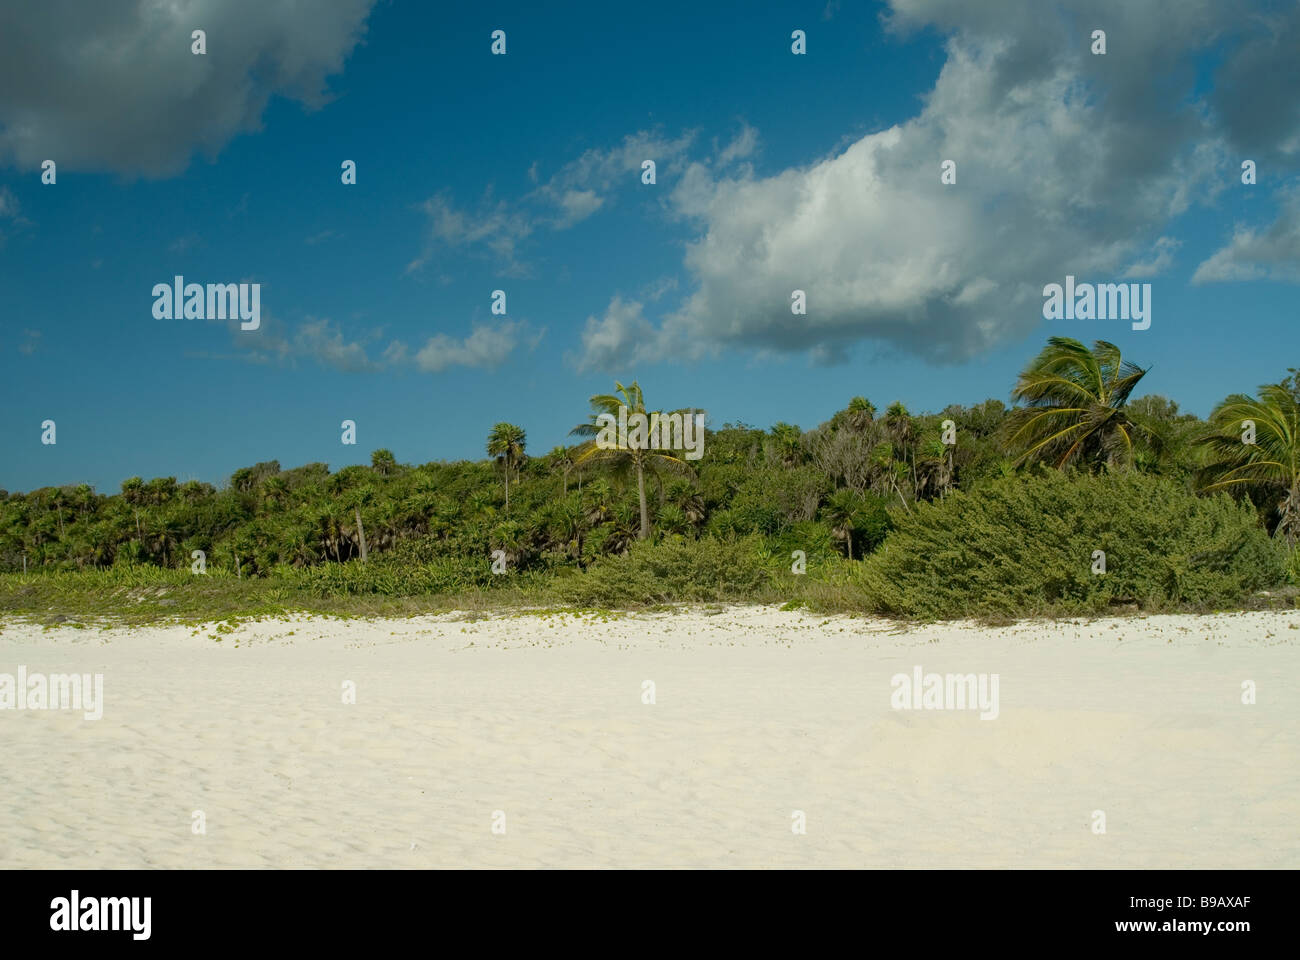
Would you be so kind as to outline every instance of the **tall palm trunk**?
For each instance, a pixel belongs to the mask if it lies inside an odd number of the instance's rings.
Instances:
[[[646,540],[650,533],[650,526],[644,480],[642,461],[638,458],[636,462],[636,466],[640,514],[640,528],[639,539]]]
[[[355,510],[360,546],[362,563],[365,563],[367,559],[367,547],[363,524],[358,505]]]
[[[1291,489],[1279,506],[1280,519],[1277,531],[1285,541],[1288,547],[1295,547],[1300,538],[1300,483],[1296,483]]]

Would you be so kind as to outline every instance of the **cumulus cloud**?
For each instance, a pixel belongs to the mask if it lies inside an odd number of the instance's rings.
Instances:
[[[587,319],[580,365],[606,366],[651,344],[658,356],[699,354],[725,347],[777,352],[814,351],[819,362],[836,362],[854,342],[871,339],[940,361],[959,361],[1034,329],[1041,320],[1042,287],[1071,274],[1109,282],[1122,275],[1151,277],[1170,266],[1177,243],[1165,235],[1170,221],[1197,203],[1211,203],[1231,183],[1240,144],[1251,136],[1281,157],[1296,140],[1295,109],[1253,110],[1251,123],[1223,121],[1230,88],[1279,89],[1259,75],[1260,51],[1271,52],[1283,77],[1295,70],[1293,15],[1255,22],[1237,5],[1200,0],[1065,0],[1047,9],[1037,0],[892,0],[887,25],[897,35],[933,28],[945,36],[945,62],[917,117],[866,136],[813,162],[766,177],[690,162],[673,188],[673,208],[696,230],[683,259],[691,290],[679,307],[652,321],[617,297],[603,315]],[[1281,218],[1268,232],[1240,234],[1220,260],[1262,261],[1290,256],[1295,218]],[[1217,98],[1203,94],[1206,51],[1219,55]],[[1090,33],[1101,25],[1108,31],[1108,54],[1092,56]],[[791,315],[793,290],[807,292],[807,316]],[[941,184],[940,163],[955,161],[957,184]],[[1278,45],[1293,51],[1293,61],[1284,67]]]
[[[492,325],[475,325],[471,333],[463,338],[454,338],[442,333],[430,338],[414,356],[414,363],[421,371],[437,373],[454,366],[484,369],[496,367],[506,360],[519,341],[525,329],[521,323],[506,322]]]
[[[589,316],[581,337],[582,353],[576,359],[580,368],[617,369],[664,359],[658,352],[658,344],[665,338],[644,315],[644,303],[637,301],[625,301],[619,296],[615,296],[601,317]]]
[[[77,0],[0,4],[0,161],[35,170],[44,159],[54,159],[63,170],[108,171],[130,176],[164,177],[184,170],[197,150],[213,157],[235,136],[258,129],[269,98],[280,94],[315,108],[326,101],[326,78],[342,70],[345,59],[362,36],[372,0],[339,0],[307,7],[296,0],[190,0],[171,3],[143,0],[87,3]],[[207,55],[191,54],[192,30],[206,30]]]

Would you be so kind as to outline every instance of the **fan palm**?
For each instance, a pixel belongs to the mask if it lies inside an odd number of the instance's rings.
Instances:
[[[788,467],[797,466],[804,459],[804,452],[802,444],[802,432],[798,426],[783,422],[778,422],[771,429],[775,454],[782,465]]]
[[[1017,465],[1034,461],[1050,462],[1059,469],[1074,463],[1125,467],[1133,462],[1135,425],[1124,409],[1131,393],[1148,370],[1122,359],[1119,346],[1098,339],[1091,349],[1073,338],[1051,337],[1043,351],[1021,373],[1012,394],[1014,400],[1024,402],[1025,406],[1013,410],[1007,419],[1003,435],[1005,447],[1017,458]]]
[[[392,452],[384,447],[372,452],[371,459],[372,469],[382,477],[386,477],[392,474],[396,469],[396,461]]]
[[[832,536],[845,543],[848,559],[853,560],[853,534],[863,506],[862,497],[857,492],[843,487],[829,497],[823,509],[823,516],[831,528]]]

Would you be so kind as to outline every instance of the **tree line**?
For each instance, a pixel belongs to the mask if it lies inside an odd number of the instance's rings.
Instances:
[[[619,409],[651,414],[637,382],[590,399],[591,415],[572,430],[573,443],[530,455],[523,427],[499,422],[488,433],[483,460],[402,465],[389,449],[374,450],[370,463],[332,471],[322,462],[285,470],[274,460],[236,470],[224,487],[170,477],[126,480],[118,493],[103,496],[85,484],[0,494],[0,570],[85,569],[132,563],[186,568],[194,551],[203,550],[207,564],[246,576],[265,576],[284,566],[305,567],[407,551],[413,556],[483,556],[500,549],[514,566],[556,565],[583,567],[597,556],[624,554],[637,540],[730,539],[753,535],[798,542],[855,560],[876,549],[896,521],[922,504],[1023,471],[1137,472],[1167,477],[1196,492],[1226,491],[1254,505],[1261,525],[1293,549],[1300,538],[1300,376],[1294,368],[1280,382],[1226,397],[1203,422],[1160,395],[1133,396],[1148,370],[1124,359],[1115,344],[1056,337],[1024,368],[1012,390],[1010,407],[995,399],[917,416],[895,401],[882,411],[860,395],[814,429],[780,421],[768,430],[733,422],[707,432],[702,460],[688,462],[670,450],[596,444],[598,417]]]

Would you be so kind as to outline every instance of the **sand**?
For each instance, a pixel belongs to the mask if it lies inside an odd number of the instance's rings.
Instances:
[[[45,629],[7,619],[0,628],[0,672],[103,673],[103,718],[66,710],[0,710],[0,868],[297,867],[1300,867],[1300,612],[1025,623],[1001,629],[962,624],[913,626],[760,607],[721,607],[616,617],[505,615],[472,621],[460,615],[381,621],[293,618],[240,625],[231,633],[188,627]],[[923,672],[999,675],[998,716],[981,720],[978,710],[894,710],[892,676]],[[1254,683],[1256,703],[1242,703],[1245,681]],[[355,703],[344,703],[344,683],[355,683]]]

